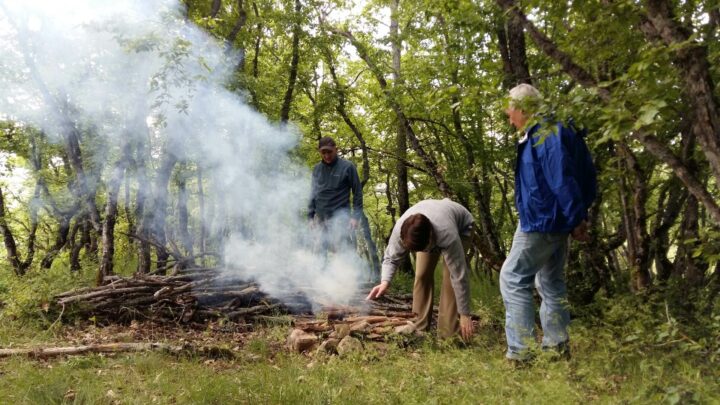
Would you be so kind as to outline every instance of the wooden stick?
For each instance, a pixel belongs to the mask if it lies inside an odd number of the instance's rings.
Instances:
[[[141,351],[160,350],[177,353],[183,350],[183,346],[174,346],[162,343],[110,343],[106,344],[98,344],[66,347],[38,348],[0,349],[0,358],[4,358],[12,356],[26,356],[34,358],[46,358],[55,356],[70,355],[75,355],[89,353],[104,353],[127,352]]]

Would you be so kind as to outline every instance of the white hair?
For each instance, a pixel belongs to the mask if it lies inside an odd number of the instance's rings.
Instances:
[[[516,86],[509,91],[509,96],[512,101],[520,101],[523,99],[528,97],[536,99],[541,99],[542,97],[541,93],[534,87],[529,84],[523,83]]]

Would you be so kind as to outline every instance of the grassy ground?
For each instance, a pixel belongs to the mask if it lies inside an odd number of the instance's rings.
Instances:
[[[720,403],[720,337],[720,315],[709,319],[699,329],[679,323],[669,315],[658,320],[654,308],[637,305],[638,297],[599,301],[596,307],[580,312],[571,329],[573,358],[569,361],[552,362],[542,357],[531,367],[516,370],[504,360],[504,336],[501,326],[502,306],[493,280],[473,280],[475,310],[482,315],[484,322],[473,342],[467,346],[427,339],[409,343],[400,341],[383,344],[366,344],[366,350],[346,356],[301,355],[288,352],[282,346],[289,329],[277,326],[262,328],[239,342],[236,337],[211,330],[201,331],[195,336],[212,338],[214,342],[237,348],[234,360],[152,353],[76,356],[43,361],[18,358],[0,360],[0,404],[97,403],[141,404],[156,403],[536,403]],[[66,344],[79,334],[108,334],[119,341],[133,338],[119,329],[104,330],[90,326],[63,325],[43,313],[42,296],[54,289],[42,283],[43,277],[62,285],[51,273],[36,280],[32,291],[25,291],[20,284],[5,284],[0,296],[6,306],[0,318],[0,347],[17,347]],[[15,302],[9,302],[7,297],[28,294]],[[398,285],[408,289],[411,280],[405,278]],[[79,283],[84,275],[78,275],[67,284]]]
[[[15,358],[0,362],[0,396],[4,403],[121,403],[126,404],[171,403],[573,403],[592,401],[607,403],[628,402],[709,403],[720,401],[719,375],[717,366],[679,352],[645,351],[618,353],[610,346],[598,344],[575,328],[574,359],[568,362],[550,362],[543,359],[532,367],[516,370],[502,360],[503,342],[476,342],[467,349],[426,342],[415,347],[371,346],[364,352],[345,357],[312,357],[275,350],[270,343],[281,341],[287,330],[270,329],[267,335],[248,342],[239,357],[232,361],[149,353],[109,356],[95,355],[43,361]]]

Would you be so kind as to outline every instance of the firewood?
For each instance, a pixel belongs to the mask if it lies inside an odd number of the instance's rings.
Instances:
[[[375,316],[357,316],[345,318],[345,322],[352,323],[354,323],[364,321],[370,324],[383,322],[388,320],[388,316],[377,315]]]
[[[249,315],[253,315],[262,313],[269,312],[281,306],[281,304],[274,304],[270,305],[258,305],[253,307],[247,308],[242,308],[232,312],[228,313],[227,316],[230,320],[236,318]]]
[[[287,340],[287,345],[294,351],[300,353],[306,351],[312,347],[318,340],[317,336],[306,332],[301,329],[294,329],[289,336]]]
[[[360,320],[350,325],[350,331],[353,332],[365,332],[369,329],[371,328],[370,323],[369,323],[365,320]]]

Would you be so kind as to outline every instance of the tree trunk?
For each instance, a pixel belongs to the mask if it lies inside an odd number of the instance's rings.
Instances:
[[[127,240],[130,246],[135,245],[135,240],[133,236],[136,232],[135,218],[133,215],[131,200],[131,183],[132,177],[130,167],[134,165],[131,157],[125,169],[124,176],[124,209],[126,220],[128,224]]]
[[[651,283],[649,268],[650,263],[649,246],[649,238],[646,227],[647,216],[645,210],[645,205],[647,198],[647,185],[644,172],[632,151],[625,144],[620,144],[618,149],[622,162],[622,170],[631,176],[632,192],[630,202],[624,196],[628,189],[621,191],[623,201],[625,229],[627,233],[628,247],[628,260],[632,277],[633,287],[639,291],[646,289]]]
[[[301,31],[301,5],[300,0],[295,0],[295,8],[293,29],[292,42],[292,54],[287,89],[285,94],[280,112],[280,121],[286,124],[289,120],[289,115],[293,97],[293,93],[297,78],[299,61],[299,43]]]
[[[670,248],[669,232],[679,215],[689,195],[681,187],[680,181],[675,178],[669,180],[665,189],[661,191],[658,199],[658,203],[656,219],[651,238],[651,251],[654,258],[657,278],[660,283],[665,283],[669,278],[672,273],[673,267],[672,262],[668,259],[667,254]]]
[[[244,27],[247,21],[247,13],[244,7],[244,0],[238,0],[237,4],[238,10],[238,16],[234,26],[233,27],[226,40],[227,51],[236,47],[236,41],[239,34]],[[239,54],[239,58],[236,71],[243,74],[245,69],[245,63],[246,51],[244,45],[237,47]]]
[[[107,185],[108,193],[105,211],[105,218],[103,223],[101,240],[102,248],[100,265],[96,280],[96,285],[102,285],[106,276],[113,274],[113,266],[115,242],[114,233],[118,210],[119,191],[123,176],[127,167],[131,152],[129,141],[123,147],[122,155],[113,169],[111,176]]]
[[[698,287],[705,283],[705,273],[708,268],[708,263],[701,259],[693,257],[695,249],[699,246],[699,205],[697,200],[692,196],[688,197],[678,235],[678,247],[674,263],[673,276],[679,279],[683,279],[687,287]]]
[[[398,158],[396,165],[397,191],[399,215],[402,215],[410,206],[409,200],[408,177],[408,172],[407,167],[404,163],[407,158],[407,138],[406,129],[408,125],[404,114],[397,114],[397,126],[395,152]],[[391,0],[391,6],[390,37],[391,43],[394,89],[397,94],[401,91],[403,84],[403,80],[401,72],[401,60],[402,42],[399,31],[399,12],[400,0]]]
[[[77,217],[70,233],[69,243],[70,249],[70,268],[71,272],[78,272],[81,270],[80,257],[80,253],[83,247],[83,236],[82,238],[83,229],[87,220],[86,215],[82,215]],[[78,234],[80,234],[80,240],[77,241]]]
[[[718,103],[714,91],[715,87],[710,72],[707,47],[693,40],[694,29],[684,25],[678,21],[673,12],[673,6],[668,0],[645,0],[648,20],[642,27],[649,39],[660,38],[666,46],[674,46],[673,63],[680,69],[684,85],[684,92],[691,104],[693,116],[693,131],[711,167],[717,181],[720,182],[720,115],[718,111]]]
[[[161,270],[165,268],[169,257],[167,250],[166,222],[168,198],[168,187],[171,174],[178,160],[177,156],[166,149],[160,166],[157,172],[155,182],[153,189],[153,200],[151,205],[152,209],[147,211],[145,217],[148,221],[149,227],[152,231],[152,241],[156,250],[157,262],[157,269]]]
[[[147,163],[150,158],[149,153],[149,148],[145,140],[141,140],[136,146],[136,174],[138,186],[136,195],[135,212],[135,217],[138,222],[137,229],[138,244],[139,248],[138,255],[138,265],[137,272],[141,274],[149,273],[151,269],[151,246],[149,242],[151,238],[152,232],[151,222],[145,217],[151,215],[149,212],[153,210],[152,203],[152,188],[147,173]]]
[[[198,166],[197,171],[198,194],[199,214],[200,223],[199,226],[199,245],[200,253],[206,253],[207,251],[206,241],[207,217],[205,206],[205,199],[202,168]],[[201,259],[202,265],[207,267],[206,258],[203,254]]]
[[[188,197],[187,182],[187,175],[183,170],[183,173],[179,173],[177,180],[178,192],[177,212],[178,218],[178,232],[186,257],[193,257],[193,244],[191,235],[189,231]],[[191,261],[190,265],[195,265]]]
[[[221,7],[222,1],[220,0],[213,0],[210,16],[210,18],[214,19],[217,18],[219,12]]]
[[[255,16],[258,21],[256,25],[256,36],[254,46],[254,51],[252,65],[252,75],[253,79],[257,79],[259,74],[258,67],[259,58],[261,46],[263,25],[260,19],[259,11],[256,2],[253,2],[252,4]],[[251,95],[252,100],[252,104],[255,108],[259,108],[259,101],[257,96],[257,92],[250,85],[248,88]]]
[[[15,239],[10,228],[9,228],[2,189],[0,187],[0,233],[2,233],[5,248],[8,262],[18,276],[25,275],[21,265],[21,261],[18,255],[17,247]]]
[[[523,83],[532,84],[527,60],[526,47],[523,25],[519,18],[513,14],[509,15],[505,14],[496,29],[500,53],[503,64],[504,79],[503,82],[504,87],[508,90],[518,84]]]

